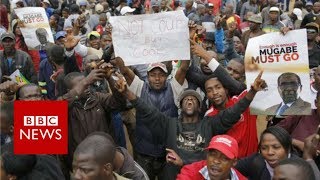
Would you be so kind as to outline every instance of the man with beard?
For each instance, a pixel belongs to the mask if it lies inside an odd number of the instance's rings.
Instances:
[[[187,165],[182,168],[179,175],[177,176],[177,180],[199,180],[208,179],[212,180],[229,179],[235,179],[242,180],[246,179],[242,174],[232,167],[235,165],[238,155],[238,145],[237,141],[233,138],[227,135],[217,135],[212,138],[210,143],[208,147],[206,148],[207,152],[207,156],[206,160],[204,160]]]
[[[282,74],[278,77],[278,91],[281,97],[283,102],[280,103],[270,107],[265,110],[265,113],[269,115],[275,115],[279,116],[288,115],[298,115],[296,114],[305,115],[310,115],[311,113],[311,105],[310,103],[303,100],[299,96],[302,90],[301,80],[299,76],[296,74],[291,72],[287,72]]]

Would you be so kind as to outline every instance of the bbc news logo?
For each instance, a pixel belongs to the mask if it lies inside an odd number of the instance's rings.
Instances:
[[[61,133],[61,129],[59,128],[48,130],[50,129],[45,129],[44,131],[40,128],[34,128],[25,130],[24,129],[20,129],[19,138],[21,140],[26,139],[31,140],[46,139],[48,139],[47,138],[51,140],[53,138],[57,140],[61,140],[62,136]],[[58,127],[58,116],[24,116],[23,126],[24,124],[25,128],[27,126],[36,126],[43,127],[50,126],[54,126]]]
[[[66,101],[16,101],[14,104],[14,154],[67,154],[68,146],[68,119],[67,121],[68,113],[68,106]]]

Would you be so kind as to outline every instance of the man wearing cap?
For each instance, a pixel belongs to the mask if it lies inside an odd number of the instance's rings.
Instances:
[[[320,2],[315,2],[312,9],[313,9],[312,12],[311,12],[304,17],[301,23],[301,28],[305,28],[305,25],[312,22],[318,22],[320,17]]]
[[[251,16],[246,20],[249,22],[249,30],[244,32],[241,39],[242,43],[244,45],[245,49],[250,38],[256,37],[261,35],[266,34],[261,30],[262,19],[261,15],[256,14]]]
[[[262,24],[264,24],[269,21],[269,11],[271,7],[276,7],[276,6],[278,2],[278,0],[268,0],[268,6],[263,8],[261,11],[262,20]]]
[[[294,8],[292,12],[292,13],[289,14],[289,19],[286,21],[288,21],[286,26],[290,28],[291,29],[299,29],[303,18],[302,17],[302,10],[298,8]]]
[[[205,13],[203,17],[201,17],[201,22],[212,22],[207,24],[212,24],[213,28],[214,28],[215,25],[214,24],[213,8],[213,4],[211,3],[209,3],[205,5],[206,8]]]
[[[305,8],[307,12],[311,13],[312,12],[313,4],[311,1],[309,1],[305,4]]]
[[[233,168],[236,163],[238,156],[238,144],[236,140],[230,136],[226,135],[217,135],[212,138],[208,147],[206,148],[207,154],[206,160],[199,161],[185,166],[181,170],[177,177],[177,180],[204,180],[208,179],[213,180],[223,180],[227,179],[236,180],[245,180],[246,178],[239,172],[234,168]]]
[[[37,75],[35,71],[33,63],[31,58],[26,52],[19,50],[18,51],[15,47],[15,37],[13,33],[6,32],[1,35],[1,43],[4,49],[0,51],[0,64],[2,72],[2,76],[3,75],[9,76],[18,69],[20,70],[20,74],[21,72],[25,78],[31,82],[36,83],[37,81]]]
[[[96,14],[92,14],[90,17],[89,21],[88,22],[91,29],[94,29],[99,23],[99,17],[102,12],[103,14],[104,9],[102,5],[99,3],[95,6],[95,10]]]
[[[163,63],[153,63],[148,66],[147,71],[147,80],[143,81],[136,75],[134,74],[132,70],[125,66],[123,61],[120,57],[115,60],[111,61],[111,63],[118,67],[126,79],[129,86],[128,87],[134,94],[142,99],[150,106],[156,106],[159,111],[170,117],[178,118],[178,108],[179,104],[177,101],[179,94],[189,86],[185,79],[187,68],[188,70],[189,61],[182,61],[180,68],[178,69],[174,78],[169,81],[167,80],[168,72],[166,65]],[[136,139],[134,147],[136,154],[136,160],[145,170],[150,178],[153,179],[157,176],[162,179],[161,173],[165,162],[165,151],[164,142],[159,138],[153,136],[152,131],[144,124],[139,121],[145,117],[136,112],[137,125],[136,123]]]
[[[279,20],[280,14],[280,9],[277,7],[271,7],[269,10],[269,20],[263,25],[262,29],[265,33],[276,32],[280,32],[283,27],[285,27],[285,25]]]
[[[74,47],[66,49],[66,54],[67,56],[71,56],[75,53],[76,53],[83,58],[84,58],[88,55],[96,54],[100,58],[102,58],[103,54],[103,50],[101,47],[101,35],[96,31],[91,31],[87,36],[89,43],[89,45],[92,47],[88,47],[80,43],[75,44],[73,43],[77,41],[76,38],[71,34],[67,34],[67,36],[73,36],[65,39],[67,39],[68,40],[64,43],[76,45]]]
[[[256,93],[266,87],[265,81],[261,79],[261,72],[253,84],[251,89],[246,96],[233,106],[223,111],[212,117],[204,117],[203,119],[199,116],[201,104],[202,101],[200,96],[195,90],[187,90],[182,93],[179,98],[179,102],[181,109],[181,114],[179,118],[170,118],[153,106],[144,102],[143,98],[139,98],[128,89],[122,93],[136,108],[136,113],[144,118],[137,119],[137,124],[142,124],[151,131],[153,137],[158,139],[164,143],[169,153],[166,157],[167,163],[166,168],[168,171],[168,177],[165,179],[174,179],[182,166],[188,164],[204,159],[205,155],[204,151],[210,140],[214,135],[223,134],[231,128],[234,124],[238,122],[241,115],[249,106]]]
[[[64,31],[60,31],[56,33],[55,36],[55,44],[60,46],[64,47],[65,38],[66,36],[66,32]]]
[[[151,0],[151,2],[152,14],[157,13],[161,12],[160,11],[160,6],[161,0]]]
[[[307,31],[308,52],[309,58],[309,68],[311,69],[319,66],[320,64],[320,55],[319,42],[316,42],[316,37],[319,36],[319,26],[317,23],[313,22],[312,23],[308,23],[305,27]]]
[[[133,15],[133,12],[137,9],[133,8],[132,8],[128,6],[124,6],[126,7],[122,7],[120,11],[120,14],[123,16]]]

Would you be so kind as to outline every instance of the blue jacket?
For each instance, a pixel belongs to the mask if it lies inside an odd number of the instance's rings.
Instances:
[[[152,135],[150,128],[147,128],[143,122],[143,117],[138,112],[136,115],[136,139],[135,145],[136,151],[142,154],[149,155],[155,157],[165,157],[165,152],[164,139],[158,138]],[[170,117],[178,117],[178,109],[174,102],[174,98],[172,89],[171,84],[167,81],[164,88],[160,91],[156,91],[152,89],[147,81],[146,81],[143,86],[140,98],[144,100],[148,104],[156,106],[158,110],[159,110],[166,115]]]

